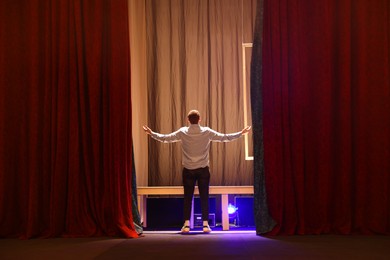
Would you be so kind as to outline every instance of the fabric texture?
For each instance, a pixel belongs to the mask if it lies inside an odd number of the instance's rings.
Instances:
[[[254,216],[256,227],[256,233],[259,235],[272,231],[276,224],[275,220],[270,216],[267,199],[267,189],[265,181],[265,174],[272,174],[272,172],[266,172],[264,168],[264,158],[263,135],[263,112],[262,81],[262,42],[263,20],[263,0],[258,0],[255,28],[251,64],[251,72],[250,76],[251,90],[252,123],[254,155]]]
[[[244,111],[243,67],[242,42],[252,42],[253,20],[254,14],[249,11],[254,1],[221,0],[209,1],[205,0],[197,1],[163,1],[146,0],[145,8],[146,33],[147,79],[145,87],[147,88],[148,120],[145,124],[160,133],[171,133],[187,123],[187,112],[194,108],[199,111],[202,119],[201,124],[219,132],[230,133],[241,130],[244,126]],[[245,159],[245,143],[243,139],[231,144],[213,143],[210,149],[210,157],[211,185],[253,185],[253,161]],[[148,185],[153,186],[181,185],[181,171],[182,153],[180,144],[173,144],[169,146],[149,140],[148,149]]]
[[[134,161],[134,149],[133,147],[132,154],[132,175],[131,190],[132,210],[132,216],[135,230],[138,234],[142,234],[143,232],[143,224],[142,222],[140,213],[138,209],[137,181],[135,164]]]
[[[390,134],[390,74],[389,52],[390,48],[390,2],[386,0],[370,1],[341,0],[337,1],[264,0],[262,75],[262,107],[265,180],[270,213],[278,224],[270,234],[390,234],[390,228]]]
[[[55,1],[33,0],[29,1],[0,1],[0,8],[0,172],[0,237],[32,238],[37,237],[69,237],[108,236],[137,237],[132,218],[132,159],[129,42],[127,0],[115,1],[102,0],[92,1]]]

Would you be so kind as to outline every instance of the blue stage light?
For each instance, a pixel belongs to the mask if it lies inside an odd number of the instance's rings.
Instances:
[[[233,205],[229,203],[228,208],[228,214],[230,215],[235,214],[238,209],[238,208]]]

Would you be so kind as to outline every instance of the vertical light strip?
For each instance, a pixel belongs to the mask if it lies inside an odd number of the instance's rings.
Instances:
[[[246,48],[252,48],[254,44],[250,43],[242,43],[242,59],[243,65],[242,63],[243,73],[243,100],[244,122],[244,126],[248,126],[248,117],[247,100],[249,99],[248,95],[249,91],[247,90],[246,69]],[[254,158],[253,156],[249,156],[249,134],[248,134],[244,136],[245,148],[245,160],[253,160]]]
[[[244,0],[241,0],[241,25],[242,57],[242,67],[243,91],[244,121],[244,126],[248,126],[248,117],[247,100],[249,99],[246,81],[247,83],[246,76],[246,53],[245,55],[246,48],[252,48],[253,44],[251,43],[245,43],[244,36]],[[253,160],[253,156],[249,156],[249,134],[245,134],[244,138],[245,160]]]

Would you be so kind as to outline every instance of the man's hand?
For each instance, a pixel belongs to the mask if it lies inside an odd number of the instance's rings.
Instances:
[[[143,128],[146,133],[150,135],[152,132],[152,131],[149,127],[144,125]]]
[[[248,133],[251,129],[251,126],[249,126],[245,127],[243,130],[242,128],[241,134],[244,135]]]

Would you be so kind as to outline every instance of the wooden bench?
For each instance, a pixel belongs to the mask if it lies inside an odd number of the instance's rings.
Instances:
[[[148,226],[147,225],[147,208],[146,201],[148,195],[179,195],[183,196],[184,192],[183,187],[179,186],[147,186],[143,187],[137,187],[138,203],[139,211],[143,220],[144,227]],[[221,195],[222,222],[223,230],[229,230],[228,198],[228,194],[235,194],[239,195],[244,194],[254,194],[254,190],[253,186],[209,186],[209,195]],[[194,194],[199,196],[199,191],[196,185]],[[193,228],[193,213],[192,211],[191,228]]]

